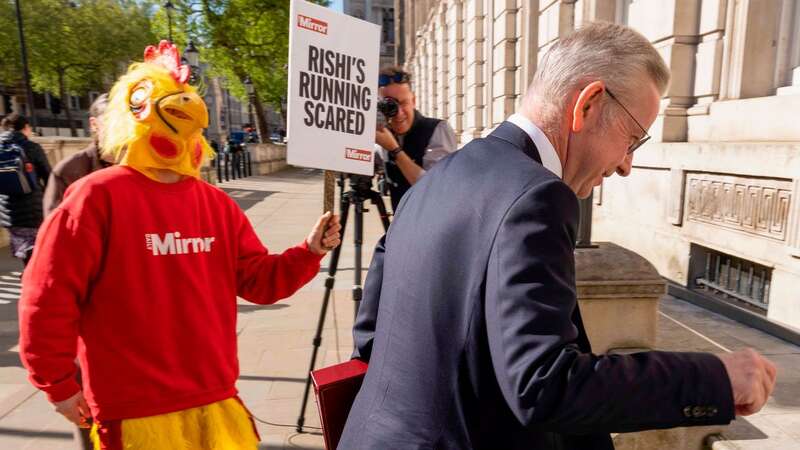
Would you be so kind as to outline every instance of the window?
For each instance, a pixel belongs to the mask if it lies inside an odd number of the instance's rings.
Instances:
[[[795,0],[784,0],[782,5],[779,26],[777,57],[775,79],[775,86],[778,88],[786,86],[800,86],[800,3]]]
[[[47,94],[33,93],[33,101],[34,105],[33,105],[35,109],[48,109],[49,105],[47,98],[46,99]]]
[[[754,306],[761,312],[767,309],[771,279],[772,269],[753,262],[694,244],[692,244],[690,251],[691,258],[690,281],[690,286],[693,290],[703,292],[726,301],[737,303],[741,305]]]
[[[44,94],[45,102],[45,108],[49,110],[52,110],[52,96],[49,92]]]
[[[394,19],[394,12],[393,8],[386,8],[382,10],[382,41],[385,42],[394,43],[395,38]]]
[[[0,95],[0,114],[7,114],[11,112],[12,108],[11,97],[7,95]]]

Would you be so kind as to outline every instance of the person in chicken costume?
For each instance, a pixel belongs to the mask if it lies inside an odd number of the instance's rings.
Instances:
[[[113,87],[104,118],[103,149],[121,158],[120,165],[95,172],[70,186],[62,203],[41,226],[34,255],[24,274],[20,306],[20,354],[33,384],[45,392],[57,411],[81,427],[91,426],[95,449],[256,449],[259,440],[252,418],[236,394],[235,382],[238,376],[236,329],[236,296],[258,304],[269,304],[289,296],[317,274],[322,256],[340,243],[338,218],[327,213],[319,219],[304,243],[276,255],[266,251],[243,212],[223,191],[199,179],[201,166],[213,154],[201,133],[208,123],[207,106],[188,82],[189,68],[181,64],[177,47],[163,40],[158,47],[147,47],[144,62],[132,65]],[[82,370],[82,388],[76,379],[76,354]]]

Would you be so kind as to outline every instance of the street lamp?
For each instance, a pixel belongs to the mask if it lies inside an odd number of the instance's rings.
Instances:
[[[199,52],[190,39],[183,53],[185,62],[190,66],[190,78],[189,80],[190,84],[196,85],[200,78],[199,56]]]
[[[168,18],[168,38],[171,43],[173,41],[172,36],[172,28],[171,13],[174,8],[174,6],[171,1],[168,0],[165,4],[164,7],[166,9]]]
[[[31,88],[30,76],[27,57],[27,51],[24,36],[23,24],[19,0],[15,0],[17,24],[20,43],[20,48],[23,67],[23,75],[25,84],[26,96],[26,101],[29,115],[31,120],[31,124],[34,131],[37,131],[37,122],[34,110],[33,94]]]
[[[194,45],[192,40],[189,40],[187,45],[184,51],[184,56],[186,57],[187,61],[192,68],[199,67],[199,52]]]
[[[248,98],[248,120],[251,127],[255,126],[253,118],[253,105],[254,87],[252,81],[248,75],[243,82]]]

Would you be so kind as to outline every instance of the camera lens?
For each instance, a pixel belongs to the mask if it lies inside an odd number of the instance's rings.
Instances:
[[[399,105],[396,99],[389,97],[384,97],[379,100],[377,104],[377,108],[379,112],[383,114],[387,119],[390,119],[398,114],[399,110]]]

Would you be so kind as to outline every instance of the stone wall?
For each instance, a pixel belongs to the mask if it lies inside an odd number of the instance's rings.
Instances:
[[[287,167],[286,158],[286,145],[270,143],[261,143],[257,144],[246,144],[251,156],[253,175],[266,175],[283,169]]]
[[[628,179],[616,177],[608,178],[600,188],[595,190],[593,232],[594,240],[608,240],[636,251],[650,260],[664,277],[685,286],[689,284],[690,246],[695,244],[749,260],[773,269],[767,317],[781,323],[800,328],[800,295],[796,292],[800,283],[800,204],[795,197],[800,190],[800,147],[795,143],[708,142],[710,143],[651,144],[637,157],[636,168]]]
[[[646,256],[666,279],[689,285],[690,247],[695,244],[753,262],[773,270],[766,317],[800,330],[800,230],[800,127],[796,123],[800,106],[800,2],[789,0],[420,0],[402,2],[405,31],[405,64],[413,74],[419,109],[425,114],[449,120],[462,145],[489,132],[516,109],[536,69],[538,58],[561,36],[588,21],[603,20],[627,24],[649,38],[672,70],[672,81],[661,102],[659,115],[649,132],[654,138],[637,152],[630,178],[609,177],[595,192],[593,240],[609,240]]]
[[[36,137],[32,140],[41,145],[45,152],[51,165],[54,166],[61,160],[79,151],[88,146],[91,142],[90,138],[49,137]]]

